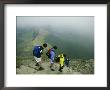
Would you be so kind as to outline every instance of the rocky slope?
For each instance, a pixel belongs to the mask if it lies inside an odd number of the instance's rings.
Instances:
[[[21,65],[18,69],[17,67],[17,72],[15,73],[20,74],[81,74],[81,73],[73,70],[72,67],[66,67],[66,65],[63,69],[63,72],[59,72],[58,69],[59,71],[59,64],[57,63],[54,64],[54,67],[55,71],[51,71],[50,66],[49,68],[50,64],[51,63],[47,62],[47,61],[42,63],[42,68],[43,66],[44,70],[40,70],[39,72],[38,68],[39,67],[34,65],[37,64],[33,61],[29,64],[27,65]]]

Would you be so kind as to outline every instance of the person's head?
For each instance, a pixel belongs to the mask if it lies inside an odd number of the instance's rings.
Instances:
[[[44,42],[43,47],[46,48],[47,46],[46,42],[45,44]]]
[[[53,46],[54,49],[57,49],[57,46]]]

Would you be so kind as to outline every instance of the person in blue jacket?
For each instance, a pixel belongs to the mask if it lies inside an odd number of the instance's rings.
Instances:
[[[36,62],[36,66],[39,66],[39,70],[42,70],[43,68],[41,65],[41,57],[43,49],[47,47],[47,44],[45,43],[44,42],[43,46],[38,45],[34,46],[33,53],[34,59],[35,59],[37,63]]]
[[[57,48],[57,46],[53,46],[55,47],[51,48],[49,52],[50,52],[50,57],[49,55],[50,63],[50,68],[53,72],[55,70],[53,68],[55,56],[55,51]]]

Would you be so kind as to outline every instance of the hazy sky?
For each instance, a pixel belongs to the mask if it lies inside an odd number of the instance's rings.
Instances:
[[[17,19],[17,25],[18,27],[21,26],[19,27],[24,26],[37,26],[35,27],[40,26],[45,26],[49,25],[53,27],[57,27],[55,28],[60,27],[67,28],[67,27],[72,29],[67,29],[69,30],[79,31],[77,32],[81,31],[79,32],[89,33],[93,33],[94,31],[94,18],[95,17],[91,16],[86,17],[88,16],[83,17],[85,16],[81,17],[74,17],[76,16],[70,17],[36,17],[32,16],[32,17],[27,16],[29,17],[25,16],[18,16]]]

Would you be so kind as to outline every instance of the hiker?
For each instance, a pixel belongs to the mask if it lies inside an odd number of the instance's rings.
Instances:
[[[50,69],[53,71],[55,71],[53,68],[55,56],[55,51],[57,48],[57,46],[52,47],[54,48],[49,49],[47,53],[46,54],[50,60]]]
[[[65,58],[65,64],[68,68],[69,67],[69,63],[70,59],[69,58]]]
[[[36,66],[39,66],[39,70],[43,70],[43,67],[41,65],[41,56],[43,53],[42,54],[43,49],[47,47],[47,44],[45,42],[42,46],[38,45],[34,46],[33,53],[34,59],[35,59],[37,63],[36,62]]]
[[[58,55],[58,56],[60,60],[59,61],[60,66],[59,70],[61,73],[64,66],[64,63],[66,55],[65,54],[62,54]]]

